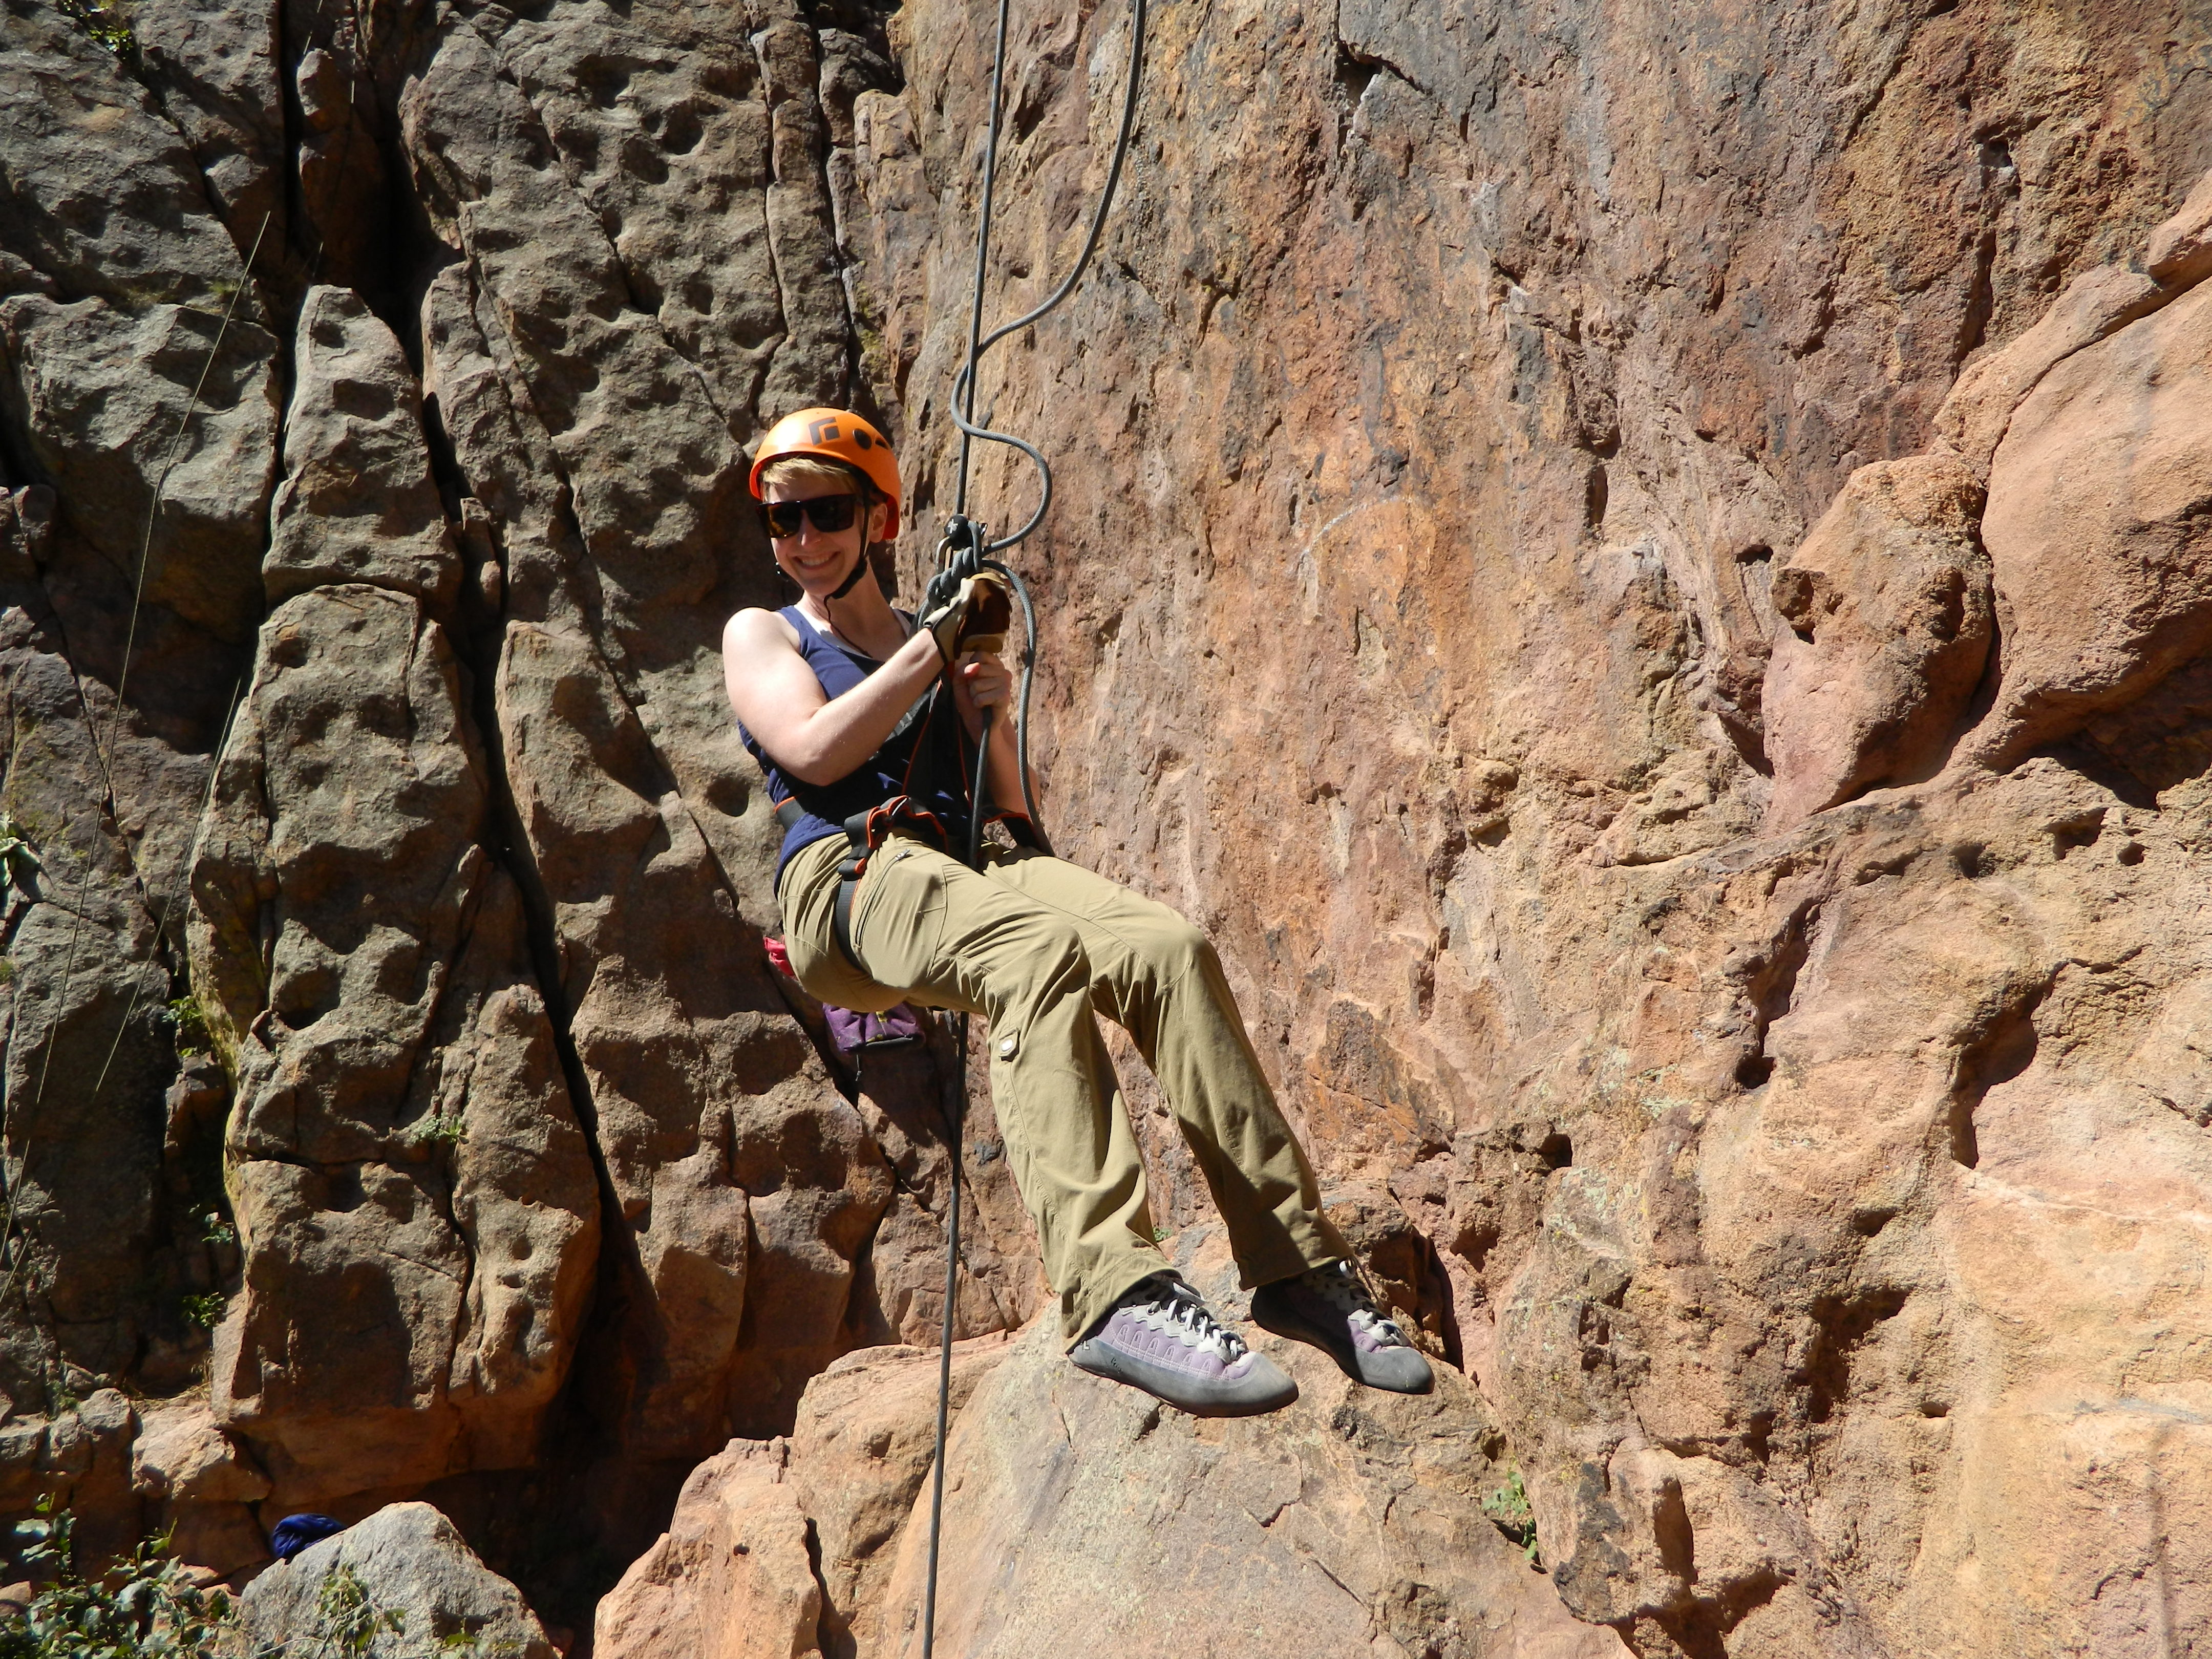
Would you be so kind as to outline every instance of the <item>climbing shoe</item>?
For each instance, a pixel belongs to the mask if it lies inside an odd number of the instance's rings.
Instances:
[[[1070,1358],[1081,1370],[1135,1387],[1196,1416],[1241,1416],[1275,1410],[1297,1398],[1297,1384],[1267,1357],[1250,1350],[1237,1334],[1221,1326],[1196,1292],[1170,1273],[1147,1277],[1122,1295],[1107,1316],[1071,1351]]]
[[[1257,1288],[1251,1297],[1253,1322],[1279,1335],[1320,1347],[1330,1354],[1346,1375],[1369,1386],[1400,1393],[1425,1393],[1432,1386],[1433,1376],[1426,1359],[1412,1346],[1396,1323],[1380,1311],[1350,1261],[1341,1260]]]

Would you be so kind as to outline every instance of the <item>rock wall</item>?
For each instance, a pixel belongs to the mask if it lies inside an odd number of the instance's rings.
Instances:
[[[1346,1201],[1386,1194],[1419,1229],[1449,1296],[1436,1331],[1498,1411],[1560,1599],[1648,1654],[2169,1652],[2212,1640],[2203,1517],[2204,1091],[2190,1033],[2206,939],[2192,909],[2206,803],[2194,668],[2211,614],[2205,259],[2208,21],[2157,8],[1413,9],[1369,3],[1163,12],[1127,197],[1093,279],[985,369],[977,403],[1059,461],[1054,519],[1021,557],[1045,592],[1051,816],[1064,848],[1182,905],[1218,939],[1271,1072]],[[892,30],[910,86],[855,105],[883,365],[942,510],[956,442],[945,415],[975,209],[981,9],[917,0]],[[1018,21],[992,316],[1041,299],[1073,256],[1113,127],[1122,15]],[[986,453],[982,512],[1015,523],[1035,497],[1023,466]],[[1188,1165],[1152,1136],[1175,1224],[1205,1213]],[[1009,1502],[1044,1502],[1044,1476],[1011,1479]]]
[[[118,1538],[167,1515],[240,1566],[231,1505],[364,1515],[393,1493],[429,1490],[588,1601],[655,1531],[686,1472],[732,1437],[788,1428],[804,1382],[848,1347],[934,1328],[946,1049],[901,1058],[856,1091],[825,1047],[821,1017],[764,959],[775,830],[720,691],[720,621],[775,580],[743,489],[744,445],[790,403],[864,398],[829,181],[854,91],[897,82],[873,14],[635,9],[159,8],[80,15],[25,0],[6,10],[0,143],[9,676],[8,886],[6,1398],[17,1419],[9,1501],[59,1485]],[[218,1459],[242,1473],[220,1493],[129,1475],[131,1437],[153,1423],[101,1384],[172,1394],[204,1381]],[[1005,1239],[973,1256],[966,1330],[1000,1329],[1036,1300],[1017,1203],[988,1154],[974,1178]],[[112,1439],[123,1477],[104,1487],[73,1471]]]
[[[1062,850],[1181,905],[1217,938],[1268,1069],[1389,1292],[1468,1380],[1429,1438],[1446,1510],[1348,1565],[1374,1650],[1488,1651],[1532,1581],[1528,1627],[1662,1654],[2188,1652],[2212,1639],[2207,1527],[2205,926],[2200,917],[2212,604],[2212,20],[2148,4],[1419,8],[1355,0],[1158,13],[1137,144],[1098,264],[1064,308],[994,356],[977,404],[1056,458],[1054,515],[1018,556],[1045,605],[1037,742]],[[228,1573],[276,1514],[427,1496],[566,1625],[663,1530],[685,1476],[742,1493],[638,1561],[663,1599],[625,1629],[676,1629],[697,1557],[759,1509],[767,1577],[714,1589],[830,1652],[887,1642],[914,1473],[809,1476],[805,1388],[851,1349],[933,1340],[950,1049],[842,1074],[815,1010],[763,957],[775,832],[718,687],[720,621],[776,589],[742,483],[745,447],[793,404],[854,401],[895,431],[911,484],[898,570],[911,596],[954,489],[946,396],[963,345],[991,8],[805,0],[72,6],[0,0],[0,851],[6,1208],[0,1294],[0,1498],[64,1492],[102,1539],[167,1521]],[[1126,15],[1016,8],[990,310],[1003,318],[1049,291],[1080,241],[1118,110]],[[1020,1349],[962,1420],[963,1479],[1044,1515],[1074,1491],[1035,1417],[1056,1401],[1079,1477],[1146,1437],[1060,1402],[1047,1355]],[[988,1113],[969,1141],[981,1224],[961,1295],[963,1337],[1021,1325],[1041,1293]],[[1303,1418],[1285,1453],[1346,1516],[1389,1510],[1399,1453],[1338,1452]],[[1158,1217],[1194,1241],[1202,1193],[1132,1060]],[[1264,1431],[1231,1455],[1160,1441],[1152,1468],[1202,1513],[1245,1488]],[[1499,1579],[1478,1503],[1521,1476],[1547,1578]],[[1018,1643],[1066,1575],[1012,1577],[974,1640]],[[1028,514],[1026,472],[987,451],[978,501],[994,524]],[[1107,1559],[1141,1522],[1091,1495]]]

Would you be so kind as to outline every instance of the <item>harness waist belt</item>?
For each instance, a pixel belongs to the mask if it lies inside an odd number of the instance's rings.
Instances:
[[[843,826],[849,845],[838,867],[839,884],[832,906],[832,935],[840,953],[857,972],[868,972],[858,957],[851,938],[851,915],[855,889],[871,855],[894,827],[906,828],[933,843],[942,851],[949,851],[949,838],[936,816],[916,805],[904,794],[846,819]],[[1018,846],[1037,850],[1041,845],[1028,818],[1016,812],[995,814],[990,821],[1001,823]],[[775,804],[775,818],[787,834],[807,813],[795,798],[788,798]]]

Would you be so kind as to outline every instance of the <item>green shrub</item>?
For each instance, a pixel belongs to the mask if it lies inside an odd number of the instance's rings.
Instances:
[[[221,1292],[210,1291],[183,1297],[181,1303],[183,1316],[189,1323],[210,1330],[221,1323],[226,1306],[226,1298]]]
[[[211,1041],[203,1012],[195,998],[189,994],[172,1000],[167,1005],[162,1017],[172,1028],[179,1057],[190,1057],[208,1052]]]
[[[451,1116],[433,1115],[419,1121],[412,1129],[411,1139],[416,1145],[455,1146],[466,1139],[466,1128],[464,1118],[458,1114]]]
[[[40,860],[28,838],[28,832],[9,811],[0,811],[0,882],[21,890],[28,875],[40,867]]]
[[[131,25],[116,9],[99,3],[99,0],[58,0],[59,9],[91,40],[117,58],[127,58],[136,53],[137,43]]]
[[[170,1557],[167,1535],[138,1545],[97,1579],[86,1579],[75,1568],[72,1516],[46,1498],[40,1501],[37,1518],[18,1523],[15,1530],[24,1565],[34,1572],[54,1575],[25,1612],[0,1619],[0,1659],[206,1659],[239,1652],[234,1607],[222,1589],[204,1591],[192,1583],[183,1564]]]
[[[327,1572],[318,1597],[317,1632],[320,1652],[331,1656],[356,1656],[368,1653],[380,1628],[401,1633],[404,1623],[399,1611],[378,1609],[350,1565],[342,1563]]]

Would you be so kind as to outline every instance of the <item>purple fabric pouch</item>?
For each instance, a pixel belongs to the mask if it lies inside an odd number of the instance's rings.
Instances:
[[[823,1008],[832,1042],[842,1059],[853,1060],[864,1049],[905,1046],[922,1041],[924,1033],[918,1014],[902,1003],[882,1013],[862,1013],[823,1002]],[[763,939],[764,950],[776,969],[787,977],[796,979],[785,941],[770,936]]]
[[[861,1013],[833,1005],[823,1005],[831,1040],[841,1055],[850,1058],[863,1049],[902,1046],[921,1042],[923,1035],[918,1015],[903,1003],[881,1013]]]

